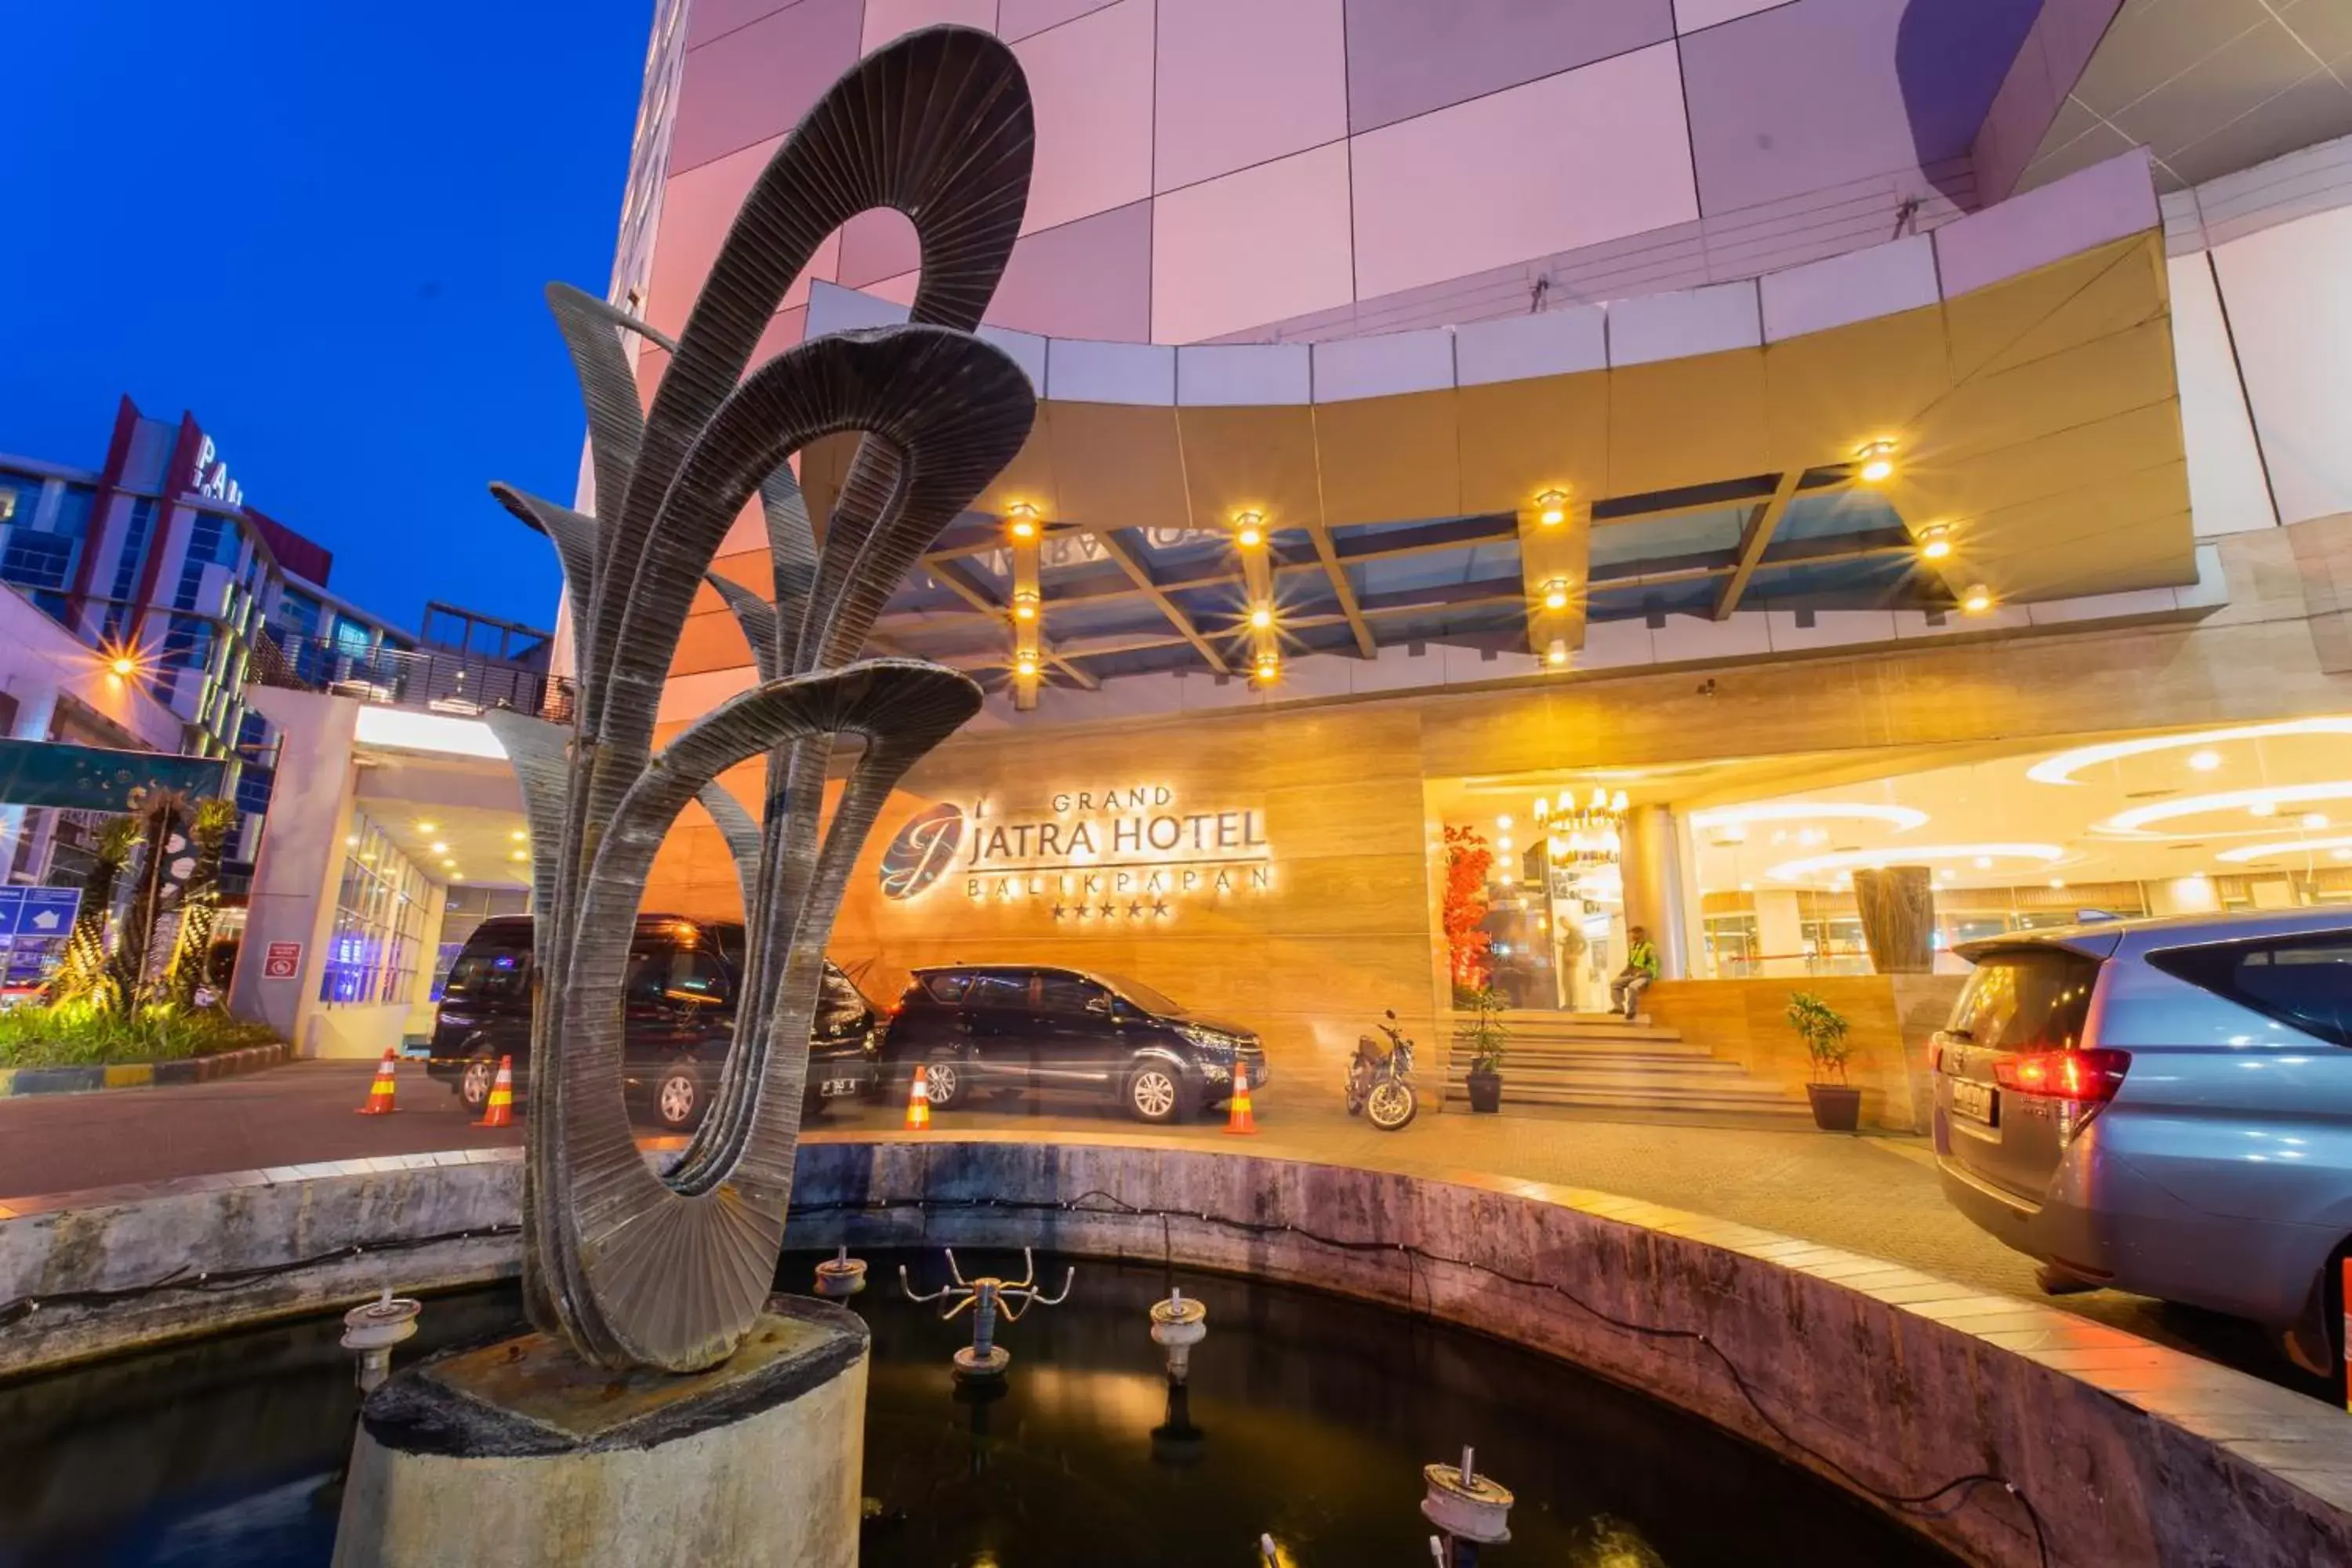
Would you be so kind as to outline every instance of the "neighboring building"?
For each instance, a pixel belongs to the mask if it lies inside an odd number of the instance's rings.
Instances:
[[[1033,442],[898,589],[875,644],[968,668],[992,689],[984,715],[909,775],[843,907],[836,955],[874,960],[882,989],[917,963],[991,958],[1089,963],[1263,1027],[1289,1083],[1325,1082],[1382,1005],[1429,1030],[1448,1004],[1442,829],[1475,826],[1498,858],[1489,889],[1496,980],[1526,1005],[1589,1009],[1637,921],[1657,933],[1668,971],[1650,1004],[1765,1073],[1798,1074],[1779,1015],[1796,975],[1853,1016],[1873,1119],[1912,1124],[1911,1038],[1954,977],[1873,973],[1859,889],[1884,868],[1932,885],[1935,945],[2101,910],[2126,911],[2352,901],[2352,100],[2328,6],[2267,6],[2207,37],[2179,7],[2095,0],[692,0],[660,13],[614,293],[674,336],[757,173],[833,78],[908,27],[945,19],[995,28],[1017,55],[1036,102],[1037,152],[1025,222],[984,328],[1041,394]],[[845,224],[780,300],[756,360],[820,331],[898,320],[919,280],[909,223],[877,211]],[[707,595],[683,638],[661,719],[689,720],[754,679],[733,619]],[[694,818],[672,836],[647,901],[688,914],[731,912],[738,889],[714,828]],[[719,573],[767,580],[755,514],[721,546]],[[820,517],[840,479],[841,443],[821,444],[800,470]],[[921,816],[887,888],[874,874],[888,837]],[[1045,525],[1033,566],[1005,523],[1017,512]],[[635,350],[647,396],[668,355]]]
[[[414,646],[412,637],[330,593],[331,552],[248,505],[216,441],[184,413],[176,423],[145,416],[127,396],[121,400],[102,465],[94,471],[0,454],[0,579],[15,585],[86,647],[137,660],[140,683],[186,723],[185,751],[228,758],[267,744],[267,736],[248,721],[244,692],[255,662],[274,648],[316,664],[325,652],[356,658]]]
[[[245,820],[224,868],[224,938],[243,938],[233,1005],[274,1024],[312,1054],[374,1054],[418,1031],[449,952],[483,916],[528,907],[521,817],[501,755],[474,716],[493,706],[564,716],[569,689],[550,675],[551,632],[431,602],[415,636],[351,604],[330,590],[331,552],[251,507],[212,437],[185,415],[176,425],[146,417],[125,397],[101,468],[89,470],[0,455],[0,736],[220,758]],[[0,865],[16,883],[78,885],[88,864],[82,844],[106,813],[0,805]],[[292,942],[297,973],[279,979],[265,960],[273,942]],[[464,735],[457,759],[436,752],[449,734]]]

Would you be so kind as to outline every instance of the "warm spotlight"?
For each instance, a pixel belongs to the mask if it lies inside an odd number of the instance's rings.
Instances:
[[[1249,624],[1253,628],[1265,629],[1271,627],[1274,621],[1274,614],[1268,606],[1260,605],[1251,610],[1249,616]]]
[[[1862,481],[1872,484],[1881,483],[1891,477],[1895,469],[1894,457],[1895,447],[1892,440],[1877,440],[1866,444],[1857,449],[1855,456],[1858,463],[1857,475]]]
[[[1034,540],[1038,537],[1040,527],[1038,510],[1031,503],[1020,502],[1008,507],[1006,513],[1008,531],[1013,538],[1023,541]]]
[[[1990,590],[1984,584],[1979,584],[1969,586],[1960,600],[1960,607],[1965,614],[1973,615],[1984,614],[1992,607],[1993,598]]]
[[[1922,531],[1918,537],[1918,554],[1923,561],[1935,562],[1948,559],[1953,552],[1954,546],[1948,528],[1943,525],[1933,525]]]
[[[1265,521],[1262,514],[1255,510],[1244,510],[1234,517],[1235,541],[1240,546],[1246,549],[1256,548],[1265,542]]]
[[[1550,489],[1540,493],[1537,498],[1539,522],[1545,526],[1557,526],[1565,521],[1567,496],[1559,490]]]

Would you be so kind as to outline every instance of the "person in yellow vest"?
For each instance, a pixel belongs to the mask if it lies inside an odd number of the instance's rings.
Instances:
[[[1640,994],[1658,977],[1660,966],[1658,953],[1644,927],[1636,925],[1629,931],[1629,950],[1626,963],[1611,983],[1612,1005],[1631,1021],[1638,1016]]]

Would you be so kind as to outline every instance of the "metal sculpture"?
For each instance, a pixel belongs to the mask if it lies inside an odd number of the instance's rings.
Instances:
[[[568,729],[513,712],[490,715],[521,783],[532,840],[539,977],[533,1011],[534,1126],[526,1161],[523,1284],[533,1323],[600,1365],[697,1371],[730,1356],[761,1311],[780,1257],[824,948],[849,869],[885,798],[907,769],[977,710],[980,691],[965,676],[917,660],[855,660],[888,595],[919,557],[1023,446],[1034,416],[1034,391],[1011,358],[971,334],[1009,258],[1025,205],[1034,136],[1030,98],[1014,57],[989,34],[942,26],[901,37],[842,77],[785,140],[749,193],[677,341],[566,286],[548,289],[588,407],[594,517],[496,485],[508,510],[549,537],[563,563],[576,651],[577,704]],[[649,1171],[634,1142],[621,1097],[622,983],[639,900],[657,846],[690,799],[713,816],[737,860],[749,930],[734,1041],[706,1122],[666,1174]],[[922,272],[908,326],[809,340],[744,374],[761,333],[822,240],[860,212],[881,205],[905,212],[920,237]],[[658,701],[692,602],[730,524],[757,493],[764,511],[774,576],[772,595],[709,577],[746,633],[759,680],[654,750]],[[819,437],[860,434],[846,481],[820,535],[787,460]],[[636,333],[672,357],[646,411],[620,333]],[[724,771],[765,755],[767,781],[759,821],[717,782]],[[822,833],[824,786],[844,737],[862,742]]]

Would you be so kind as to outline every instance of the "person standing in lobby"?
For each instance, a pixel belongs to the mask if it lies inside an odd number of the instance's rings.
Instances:
[[[1611,983],[1612,1007],[1622,1013],[1629,1021],[1638,1017],[1640,994],[1658,977],[1660,963],[1657,952],[1644,927],[1636,925],[1629,931],[1629,949],[1626,963]]]

